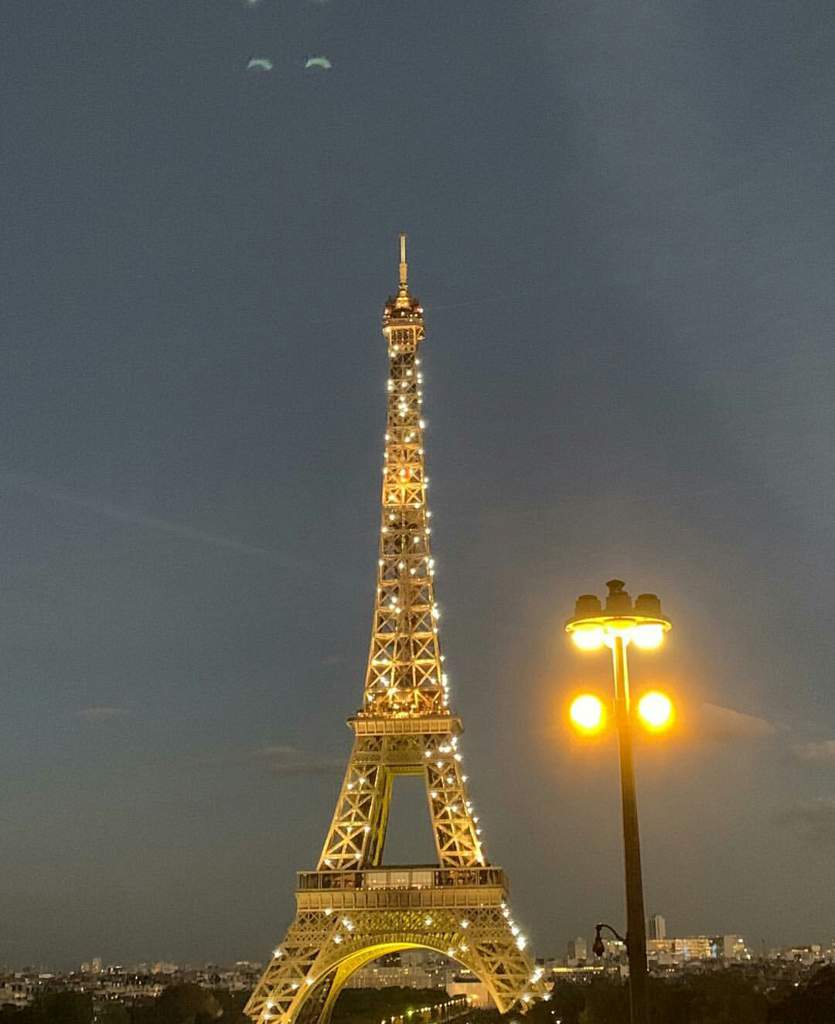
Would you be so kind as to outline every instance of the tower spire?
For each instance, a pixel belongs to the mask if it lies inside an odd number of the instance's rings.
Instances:
[[[416,300],[413,300],[408,288],[408,268],[406,252],[406,245],[407,237],[405,233],[400,233],[399,238],[400,259],[399,266],[399,284],[397,296],[393,301],[393,308],[402,311],[411,311],[417,304]]]
[[[400,250],[399,277],[400,289],[407,289],[407,273],[408,269],[407,265],[406,246],[407,237],[405,233],[399,234]]]

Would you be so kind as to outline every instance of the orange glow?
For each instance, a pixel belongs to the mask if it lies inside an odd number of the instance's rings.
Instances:
[[[575,698],[570,705],[569,715],[573,727],[579,732],[585,735],[593,735],[602,731],[605,726],[605,709],[603,703],[597,696],[590,694],[584,694]]]
[[[578,649],[586,651],[592,651],[600,649],[603,645],[604,641],[604,631],[602,627],[580,628],[571,631],[571,640]]]
[[[646,729],[652,732],[662,732],[669,728],[673,723],[675,715],[672,702],[667,695],[659,691],[649,691],[640,698],[637,709],[639,718]]]
[[[663,642],[664,636],[664,631],[663,626],[659,623],[639,623],[633,630],[631,639],[639,648],[650,650],[660,647]]]

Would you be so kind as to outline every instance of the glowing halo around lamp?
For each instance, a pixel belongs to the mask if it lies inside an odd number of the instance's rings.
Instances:
[[[631,636],[631,641],[638,647],[642,649],[649,650],[657,649],[662,644],[664,637],[664,626],[660,623],[640,623],[634,627]]]
[[[584,594],[577,598],[574,616],[566,623],[565,628],[577,648],[586,651],[598,650],[604,645],[614,650],[617,642],[647,650],[657,649],[663,643],[664,635],[671,627],[671,621],[662,614],[660,601],[657,595],[649,593],[640,594],[634,602],[624,588],[623,580],[610,580],[607,585],[610,591],[604,605],[595,594]]]
[[[597,696],[590,694],[584,694],[575,698],[570,705],[569,716],[572,724],[576,730],[586,735],[593,735],[602,731],[605,726],[605,709],[603,703]]]
[[[674,718],[674,710],[672,702],[667,695],[659,691],[649,691],[639,699],[637,711],[642,723],[647,729],[653,732],[661,732],[670,727]]]
[[[594,651],[599,649],[603,646],[605,638],[603,627],[596,626],[596,627],[583,628],[575,630],[571,634],[572,641],[577,648],[584,651]]]

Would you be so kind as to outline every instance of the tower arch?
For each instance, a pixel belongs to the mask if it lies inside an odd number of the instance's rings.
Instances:
[[[294,1019],[301,1024],[314,1021],[320,1024],[329,1024],[335,1004],[352,975],[375,960],[393,953],[420,949],[446,956],[470,971],[486,985],[491,996],[496,1001],[488,978],[481,978],[466,960],[450,956],[450,951],[441,949],[427,941],[418,942],[392,935],[381,936],[379,941],[373,945],[361,945],[356,949],[344,952],[341,958],[323,968],[322,974],[307,988],[307,993],[303,995]]]

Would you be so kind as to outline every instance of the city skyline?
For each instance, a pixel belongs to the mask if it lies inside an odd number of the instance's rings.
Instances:
[[[403,2],[225,5],[211,10],[156,1],[120,12],[99,0],[75,10],[15,9],[6,75],[9,188],[4,193],[7,366],[4,370],[0,643],[3,659],[0,962],[78,963],[95,947],[135,961],[164,934],[171,960],[264,959],[291,913],[296,869],[315,860],[350,748],[341,719],[356,708],[372,610],[386,355],[377,327],[397,232],[409,232],[414,286],[426,307],[427,444],[439,591],[452,696],[468,728],[462,739],[492,857],[514,880],[513,909],[538,956],[623,915],[617,784],[610,738],[581,746],[563,726],[565,700],[579,685],[604,686],[606,666],[578,663],[561,630],[576,597],[619,575],[634,592],[657,591],[676,626],[663,652],[631,662],[634,687],[661,683],[677,696],[680,728],[636,750],[647,906],[665,908],[679,933],[704,935],[729,922],[755,947],[831,935],[835,918],[835,725],[831,681],[833,459],[830,142],[819,126],[835,89],[835,28],[822,1],[789,12],[745,0],[724,11],[680,2],[633,11],[601,5],[464,1],[439,17]],[[422,799],[405,784],[392,809],[391,860],[431,855],[431,836],[409,828]],[[381,85],[380,54],[407,37],[396,82]],[[275,72],[245,74],[254,44],[269,38]],[[292,62],[309,52],[328,52],[332,69],[312,75]]]
[[[48,964],[0,964],[0,972],[45,972],[63,976],[114,973],[164,975],[221,968],[227,970],[237,968],[250,974],[254,984],[263,969],[265,962],[233,957],[226,961],[205,961],[198,960],[177,962],[152,956],[130,962],[96,956],[85,961],[61,968]],[[745,956],[734,953],[727,955],[716,940],[731,939],[744,943],[744,936],[725,930],[707,935],[687,935],[669,936],[667,942],[687,943],[696,940],[711,940],[715,945],[707,959],[732,963],[739,960],[801,962],[807,967],[817,963],[835,963],[835,936],[828,942],[810,941],[777,945],[763,950],[754,950],[745,945]],[[549,967],[572,964],[574,960],[584,960],[591,964],[604,966],[613,959],[621,959],[626,967],[625,945],[617,940],[610,940],[603,955],[599,957],[591,952],[590,936],[577,936],[567,941],[562,953],[537,957],[537,964]],[[467,972],[457,960],[428,949],[422,948],[395,954],[385,953],[357,972],[360,977],[352,976],[346,987],[362,987],[362,976],[368,976],[381,964],[405,955],[405,962],[422,970],[423,963],[440,964],[450,971]],[[679,963],[700,959],[701,949],[682,947]],[[659,966],[658,948],[653,947],[649,962],[651,968]]]

